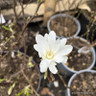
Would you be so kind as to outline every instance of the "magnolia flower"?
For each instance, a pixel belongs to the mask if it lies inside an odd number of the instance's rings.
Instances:
[[[66,63],[68,58],[67,55],[72,51],[73,47],[70,45],[65,45],[67,41],[67,40],[66,38],[60,39],[56,39],[56,33],[53,31],[51,31],[48,35],[47,32],[44,36],[44,38],[42,35],[38,34],[36,36],[36,43],[38,43],[34,45],[34,49],[38,52],[39,57],[42,59],[40,63],[40,70],[42,73],[46,72],[49,67],[49,69],[53,74],[56,74],[58,71],[56,67],[57,63]]]

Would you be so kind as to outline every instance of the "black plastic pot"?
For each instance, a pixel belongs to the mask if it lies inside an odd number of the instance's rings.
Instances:
[[[79,34],[79,36],[80,36],[87,32],[87,25],[90,23],[91,26],[92,22],[91,24],[90,21],[81,13],[78,19],[80,22],[81,26],[81,30]],[[94,32],[93,35],[94,33],[93,40],[96,40],[96,30],[94,31],[94,30],[96,27],[96,22],[95,22],[89,31],[88,39],[91,41],[92,41],[91,38],[93,30]],[[86,38],[86,36],[82,36],[85,38]]]

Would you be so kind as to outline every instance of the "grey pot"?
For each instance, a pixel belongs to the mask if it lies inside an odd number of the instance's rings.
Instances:
[[[75,37],[76,36],[80,33],[81,27],[80,23],[77,18],[73,17],[73,16],[62,13],[63,14],[57,14],[53,16],[49,19],[47,23],[47,27],[49,32],[52,31],[50,27],[50,23],[52,19],[54,19],[58,17],[67,17],[72,18],[75,22],[78,28],[75,34],[72,36],[70,37]],[[61,36],[56,36],[59,37]],[[54,31],[54,30],[53,29],[53,31]]]
[[[68,83],[68,87],[65,93],[65,96],[71,96],[71,94],[70,90],[71,84],[73,80],[78,74],[86,72],[96,73],[96,71],[94,70],[82,70],[72,76],[69,81]],[[78,85],[78,87],[79,87],[79,86]]]
[[[64,71],[63,73],[62,71],[62,74],[66,74],[67,76],[71,76],[73,74],[79,72],[74,70],[73,70],[68,67],[68,66],[63,63],[59,64],[57,64],[58,69]],[[96,59],[96,55],[95,50],[93,47],[90,49],[92,51],[93,59],[93,60],[89,68],[85,69],[87,70],[90,70],[94,67]],[[79,37],[70,37],[73,38],[79,38],[84,41],[88,43],[89,44],[90,44],[86,39]],[[70,38],[69,37],[69,39],[70,39]],[[83,70],[84,70],[84,69],[83,68]]]

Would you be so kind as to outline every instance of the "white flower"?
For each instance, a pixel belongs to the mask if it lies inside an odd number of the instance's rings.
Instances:
[[[47,71],[48,67],[50,71],[54,74],[56,74],[58,72],[56,67],[57,63],[66,63],[68,58],[66,55],[67,55],[72,51],[73,47],[70,45],[65,45],[67,41],[67,40],[66,38],[60,39],[56,39],[56,33],[53,31],[51,31],[48,35],[47,32],[44,36],[43,38],[43,36],[38,34],[37,36],[36,34],[36,43],[38,43],[34,45],[34,49],[38,52],[39,57],[43,59],[42,60],[40,64],[40,70],[42,73]]]

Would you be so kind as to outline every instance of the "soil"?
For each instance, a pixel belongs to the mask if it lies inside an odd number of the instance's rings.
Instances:
[[[39,91],[40,96],[65,96],[65,93],[66,87],[58,75],[54,75],[51,77],[47,76],[50,77],[45,80],[43,78],[41,82],[40,93]],[[67,78],[63,76],[60,77],[63,79],[66,84],[67,84],[68,78]]]
[[[85,42],[78,38],[73,38],[68,40],[68,44],[71,44],[73,47],[73,49],[71,53],[70,53],[68,58],[69,58],[67,63],[66,64],[67,66],[73,70],[77,71],[89,68],[90,67],[92,62],[93,62],[93,58],[92,51],[90,51],[90,52],[86,54],[82,53],[78,53],[78,49],[82,48],[84,46],[89,46],[89,44]]]
[[[58,36],[62,36],[67,37],[73,36],[76,32],[78,27],[77,26],[75,22],[74,22],[72,18],[66,17],[58,17],[54,19],[52,19],[50,24],[51,30],[54,30]]]
[[[23,55],[19,53],[17,54],[16,52],[14,56],[12,56],[12,53],[7,53],[0,56],[0,79],[5,79],[5,81],[1,82],[0,83],[0,96],[9,96],[8,94],[8,93],[9,88],[14,84],[12,83],[16,82],[16,84],[12,91],[12,94],[10,96],[16,96],[17,93],[18,95],[18,93],[23,91],[25,87],[29,85],[29,84],[26,80],[24,76],[23,76],[21,71],[20,70],[24,68],[24,72],[29,79],[30,77],[30,81],[33,86],[35,89],[36,90],[38,86],[39,76],[38,69],[37,71],[36,67],[34,67],[30,68],[28,65],[29,61],[27,57],[26,56],[24,61],[24,55]],[[32,96],[33,96],[31,93],[29,94]],[[25,94],[21,95],[19,96],[25,96],[23,95]],[[3,60],[2,58],[3,56]]]
[[[92,73],[88,72],[89,73],[85,72],[83,73],[82,73],[76,76],[73,80],[71,86],[71,96],[96,96],[96,73]]]
[[[34,61],[39,64],[40,63],[40,59],[38,55],[38,54],[33,47],[34,44],[36,44],[35,37],[36,33],[39,33],[43,35],[46,33],[48,33],[48,32],[47,28],[42,27],[43,23],[44,22],[39,22],[35,23],[32,23],[28,26],[29,28],[28,32],[29,30],[29,34],[27,42],[27,54],[30,56],[32,56]],[[32,27],[33,26],[35,27]]]
[[[1,51],[12,50],[17,50],[23,47],[24,43],[23,45],[24,40],[24,36],[20,37],[21,35],[22,30],[21,32],[22,28],[23,27],[19,25],[15,26],[17,25],[13,25],[12,28],[14,31],[14,32],[9,31],[4,28],[0,28],[0,53]],[[27,37],[27,33],[25,33],[25,40]],[[20,39],[17,43],[18,38],[20,38]]]

